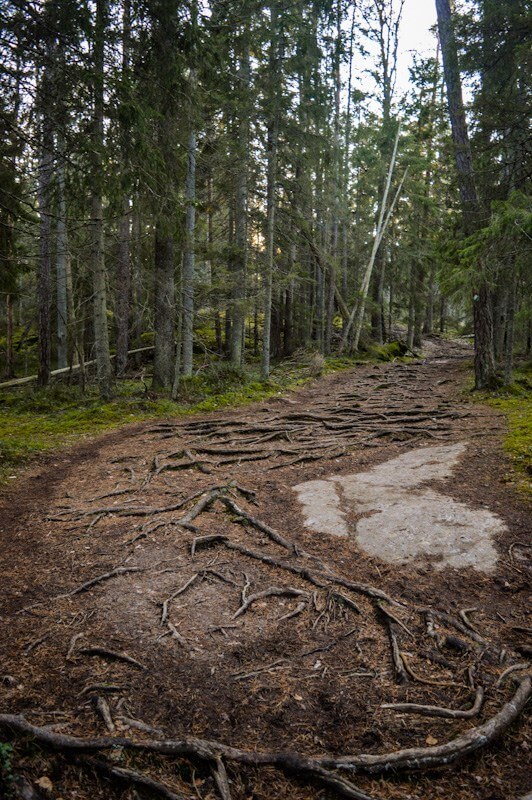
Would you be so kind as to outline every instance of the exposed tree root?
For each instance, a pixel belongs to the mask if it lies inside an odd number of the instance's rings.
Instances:
[[[139,567],[117,567],[111,571],[100,575],[86,582],[80,586],[68,592],[57,595],[52,599],[64,599],[84,592],[96,585],[109,579],[130,573],[145,571]]]
[[[108,778],[128,784],[130,786],[138,786],[148,789],[155,794],[168,800],[187,800],[184,795],[176,793],[163,783],[136,771],[118,766],[102,759],[83,755],[75,757],[75,763],[94,770]]]
[[[394,710],[400,712],[429,716],[456,719],[469,719],[477,716],[481,709],[484,697],[484,690],[480,686],[476,693],[475,700],[471,708],[467,710],[456,710],[443,707],[421,705],[412,703],[382,704],[380,708]]]
[[[247,751],[220,743],[191,737],[179,740],[160,740],[136,741],[122,737],[106,737],[87,739],[60,733],[33,725],[20,715],[0,714],[0,727],[31,737],[44,746],[60,751],[80,754],[117,749],[156,753],[167,756],[184,757],[217,763],[220,759],[251,766],[269,765],[311,781],[316,780],[334,790],[341,796],[368,800],[368,796],[330,770],[338,770],[356,773],[382,774],[389,772],[429,769],[445,766],[489,745],[503,734],[522,712],[532,692],[532,680],[530,676],[521,677],[516,693],[497,713],[484,723],[441,745],[405,749],[382,754],[362,754],[334,757],[330,756],[312,757],[286,752]],[[118,777],[130,777],[132,782],[140,775],[124,770]],[[110,770],[122,769],[103,762]],[[152,780],[144,776],[140,776],[144,780]]]
[[[83,648],[77,651],[79,655],[97,656],[127,663],[140,669],[144,670],[147,668],[142,663],[125,653],[117,652],[101,647],[96,646],[92,647]]]
[[[263,591],[253,594],[246,598],[240,607],[232,617],[233,620],[244,614],[253,603],[270,596],[278,596],[299,597],[304,596],[308,597],[308,593],[303,591],[288,587],[284,588],[275,587],[271,587]]]

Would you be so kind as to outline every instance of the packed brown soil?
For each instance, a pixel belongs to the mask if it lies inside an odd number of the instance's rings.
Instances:
[[[496,683],[507,667],[525,663],[530,652],[528,529],[530,507],[515,493],[503,448],[504,418],[491,408],[469,402],[462,393],[470,353],[462,344],[431,341],[427,357],[414,362],[363,366],[316,380],[302,390],[246,408],[126,428],[41,460],[0,497],[0,713],[19,714],[46,730],[79,736],[126,735],[133,739],[195,736],[251,751],[288,751],[307,756],[381,753],[445,743],[494,716],[515,692],[514,680],[527,672],[523,666]],[[342,539],[306,530],[293,487],[303,481],[363,471],[411,449],[441,443],[467,442],[467,451],[453,477],[432,485],[458,501],[496,513],[507,526],[496,542],[499,558],[496,572],[444,569],[422,557],[398,568],[363,554],[353,536]],[[358,788],[374,798],[506,800],[526,793],[531,742],[525,712],[497,741],[447,768],[350,776]],[[111,753],[111,763],[151,776],[185,798],[217,798],[229,788],[233,800],[279,800],[342,796],[302,774],[226,761],[228,784],[220,789],[206,760],[131,754],[125,749]],[[0,740],[15,742],[14,772],[26,776],[43,798],[148,798],[149,790],[106,779],[65,752],[54,752],[11,734],[4,725]],[[384,704],[407,702],[458,709],[470,708],[478,686],[485,691],[479,715],[469,719],[426,717],[380,707]],[[402,675],[393,659],[393,638],[399,650]],[[326,567],[345,581],[343,585],[327,577]],[[398,603],[380,602],[374,588]],[[105,722],[102,711],[107,704],[112,719]],[[437,615],[449,614],[463,629]],[[139,664],[111,656],[124,653]],[[139,722],[160,732],[139,730]]]

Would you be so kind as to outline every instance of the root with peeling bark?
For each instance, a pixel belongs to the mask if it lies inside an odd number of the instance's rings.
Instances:
[[[342,797],[369,798],[366,794],[334,771],[375,775],[400,771],[430,769],[446,766],[490,744],[499,738],[520,715],[532,693],[532,678],[528,676],[521,678],[515,695],[493,716],[482,724],[443,744],[427,747],[411,748],[380,754],[354,754],[334,757],[329,755],[313,757],[284,751],[270,752],[245,750],[214,741],[190,737],[179,740],[166,739],[138,741],[116,736],[89,739],[63,734],[33,725],[22,715],[0,714],[0,727],[18,734],[29,736],[43,746],[75,755],[121,749],[128,751],[146,752],[173,757],[183,757],[218,764],[222,760],[248,766],[272,766],[286,773],[317,782],[334,789]],[[102,762],[111,769],[121,769],[121,777],[127,777],[127,770]],[[130,773],[131,783],[140,775],[135,772],[135,778]]]

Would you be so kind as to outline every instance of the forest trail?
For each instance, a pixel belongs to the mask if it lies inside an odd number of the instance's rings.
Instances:
[[[166,797],[235,800],[305,799],[329,797],[504,800],[525,794],[530,738],[522,708],[530,691],[530,658],[528,505],[513,491],[502,446],[505,424],[500,413],[460,397],[471,349],[462,343],[429,339],[423,360],[364,366],[318,379],[302,390],[249,407],[124,429],[58,454],[13,485],[1,498],[0,725],[25,728],[1,714],[23,714],[58,751],[30,764],[29,751],[20,748],[19,768],[31,777],[49,776],[51,797],[102,798],[135,796],[124,791],[124,782],[142,791],[142,774],[167,787],[150,787]],[[129,740],[107,760],[68,755],[72,736],[87,738],[106,735],[153,743],[133,757]],[[161,736],[181,742],[165,748],[171,759],[152,752]],[[386,707],[412,702],[435,710]],[[468,756],[451,768],[434,769],[461,755]]]

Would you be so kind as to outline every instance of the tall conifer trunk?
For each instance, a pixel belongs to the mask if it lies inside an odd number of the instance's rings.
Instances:
[[[67,367],[68,363],[69,320],[68,286],[69,253],[66,206],[64,152],[64,143],[62,135],[58,135],[58,160],[56,173],[57,179],[57,194],[58,198],[57,221],[56,285],[57,311],[57,365],[59,369]]]
[[[118,225],[118,254],[116,274],[116,302],[115,306],[116,320],[116,374],[122,376],[126,370],[128,357],[131,271],[131,213],[129,177],[129,138],[130,134],[127,124],[122,122],[120,128],[122,169],[123,173],[122,182],[121,214]],[[131,0],[123,0],[122,29],[122,81],[125,93],[129,77],[130,62],[131,12]]]
[[[40,223],[39,238],[38,295],[38,330],[39,352],[38,383],[42,386],[49,384],[51,365],[51,321],[50,316],[51,294],[52,225],[51,206],[52,200],[51,196],[52,184],[53,158],[52,152],[53,144],[53,137],[50,118],[47,110],[44,106],[51,98],[46,96],[48,90],[42,87],[41,101],[43,108],[41,112],[41,147],[38,176],[38,194]]]
[[[279,43],[278,20],[278,9],[275,0],[271,3],[270,14],[270,51],[268,100],[269,108],[269,116],[267,136],[267,187],[266,210],[267,217],[266,224],[266,265],[264,277],[264,300],[263,307],[264,315],[262,357],[262,378],[266,381],[270,372],[270,349],[272,298],[272,287],[274,264],[277,158],[279,127],[278,96],[279,89],[278,52]]]
[[[455,37],[449,0],[436,0],[439,34],[454,148],[465,231],[469,236],[481,227],[481,210],[476,188],[472,156],[462,96],[462,89]],[[473,296],[473,307],[475,346],[475,388],[480,389],[489,387],[496,382],[493,337],[493,327],[491,293],[485,268],[481,267],[475,281]]]
[[[95,353],[98,383],[101,397],[106,401],[112,394],[113,383],[110,356],[107,311],[107,296],[104,239],[103,193],[104,104],[104,53],[105,33],[107,22],[107,0],[96,0],[96,11],[93,47],[93,65],[94,69],[93,84],[93,118],[91,180],[90,264],[92,274],[93,296]]]
[[[246,27],[242,35],[238,74],[239,90],[242,98],[238,126],[238,161],[236,165],[235,186],[235,250],[232,262],[233,281],[232,294],[232,318],[230,348],[231,363],[238,367],[242,366],[244,354],[244,340],[247,252],[248,175],[249,139],[249,105],[250,71],[249,31]]]

